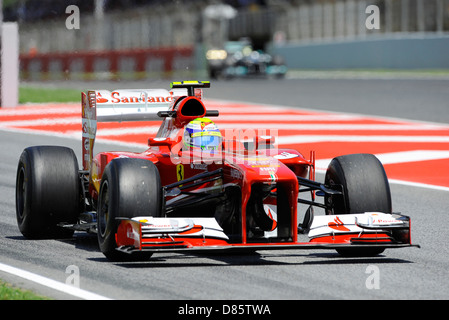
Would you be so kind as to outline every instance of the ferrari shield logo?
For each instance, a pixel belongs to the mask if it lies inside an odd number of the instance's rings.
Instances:
[[[183,164],[178,164],[176,167],[177,180],[179,181],[184,180],[184,168]]]

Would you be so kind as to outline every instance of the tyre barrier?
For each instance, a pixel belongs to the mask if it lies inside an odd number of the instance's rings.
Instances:
[[[150,78],[168,78],[174,75],[181,76],[190,76],[194,69],[194,47],[168,47],[163,48],[134,49],[78,52],[44,53],[29,53],[20,55],[20,79],[26,81],[59,80],[139,80]]]

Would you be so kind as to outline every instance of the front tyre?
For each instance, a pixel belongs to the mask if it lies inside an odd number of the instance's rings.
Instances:
[[[342,187],[343,195],[326,196],[325,201],[328,208],[325,214],[351,214],[369,212],[375,212],[392,213],[391,195],[389,184],[384,168],[380,161],[373,154],[352,154],[337,157],[332,160],[327,169],[325,179],[325,185],[334,188]],[[384,249],[375,248],[357,249],[351,249],[349,248],[336,250],[342,255],[359,256],[370,256],[382,253]]]
[[[145,259],[149,258],[152,254],[134,254],[130,255],[116,250],[117,246],[115,237],[119,223],[116,218],[120,217],[129,218],[140,216],[151,216],[160,217],[162,214],[162,191],[159,173],[157,167],[151,162],[143,159],[125,158],[118,158],[113,160],[107,165],[103,174],[99,192],[97,212],[97,230],[99,246],[102,252],[109,260],[118,261],[135,260],[136,257]]]

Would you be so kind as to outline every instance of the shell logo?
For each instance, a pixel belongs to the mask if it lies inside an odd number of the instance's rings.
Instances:
[[[331,228],[335,230],[342,231],[349,231],[351,230],[346,227],[345,227],[343,222],[342,222],[338,216],[334,219],[334,221],[333,222],[329,222],[328,225]]]

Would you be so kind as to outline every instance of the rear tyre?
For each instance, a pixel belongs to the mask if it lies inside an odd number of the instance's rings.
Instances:
[[[57,224],[64,223],[71,224],[76,222],[80,212],[81,197],[80,190],[80,181],[78,173],[79,168],[76,156],[72,150],[66,147],[50,146],[27,147],[22,153],[19,160],[16,178],[16,215],[19,229],[25,237],[31,239],[54,238],[66,238],[73,235],[73,230],[61,228]]]
[[[327,209],[326,214],[350,214],[368,212],[377,212],[392,213],[391,195],[388,180],[382,164],[373,154],[352,154],[334,158],[329,165],[325,177],[325,185],[336,188],[336,185],[342,185],[344,196],[326,196],[325,199],[327,206],[332,209]],[[339,249],[336,251],[345,256],[372,256],[382,253],[384,249],[373,248],[359,249]]]
[[[157,167],[151,162],[143,159],[123,158],[119,158],[113,160],[107,165],[103,174],[100,189],[98,200],[97,217],[98,240],[100,249],[105,256],[110,260],[115,261],[124,261],[148,259],[152,255],[147,253],[138,254],[134,253],[130,255],[116,250],[117,247],[115,237],[119,223],[116,218],[120,217],[131,218],[139,216],[149,216],[160,217],[162,214],[162,192],[160,178]]]

